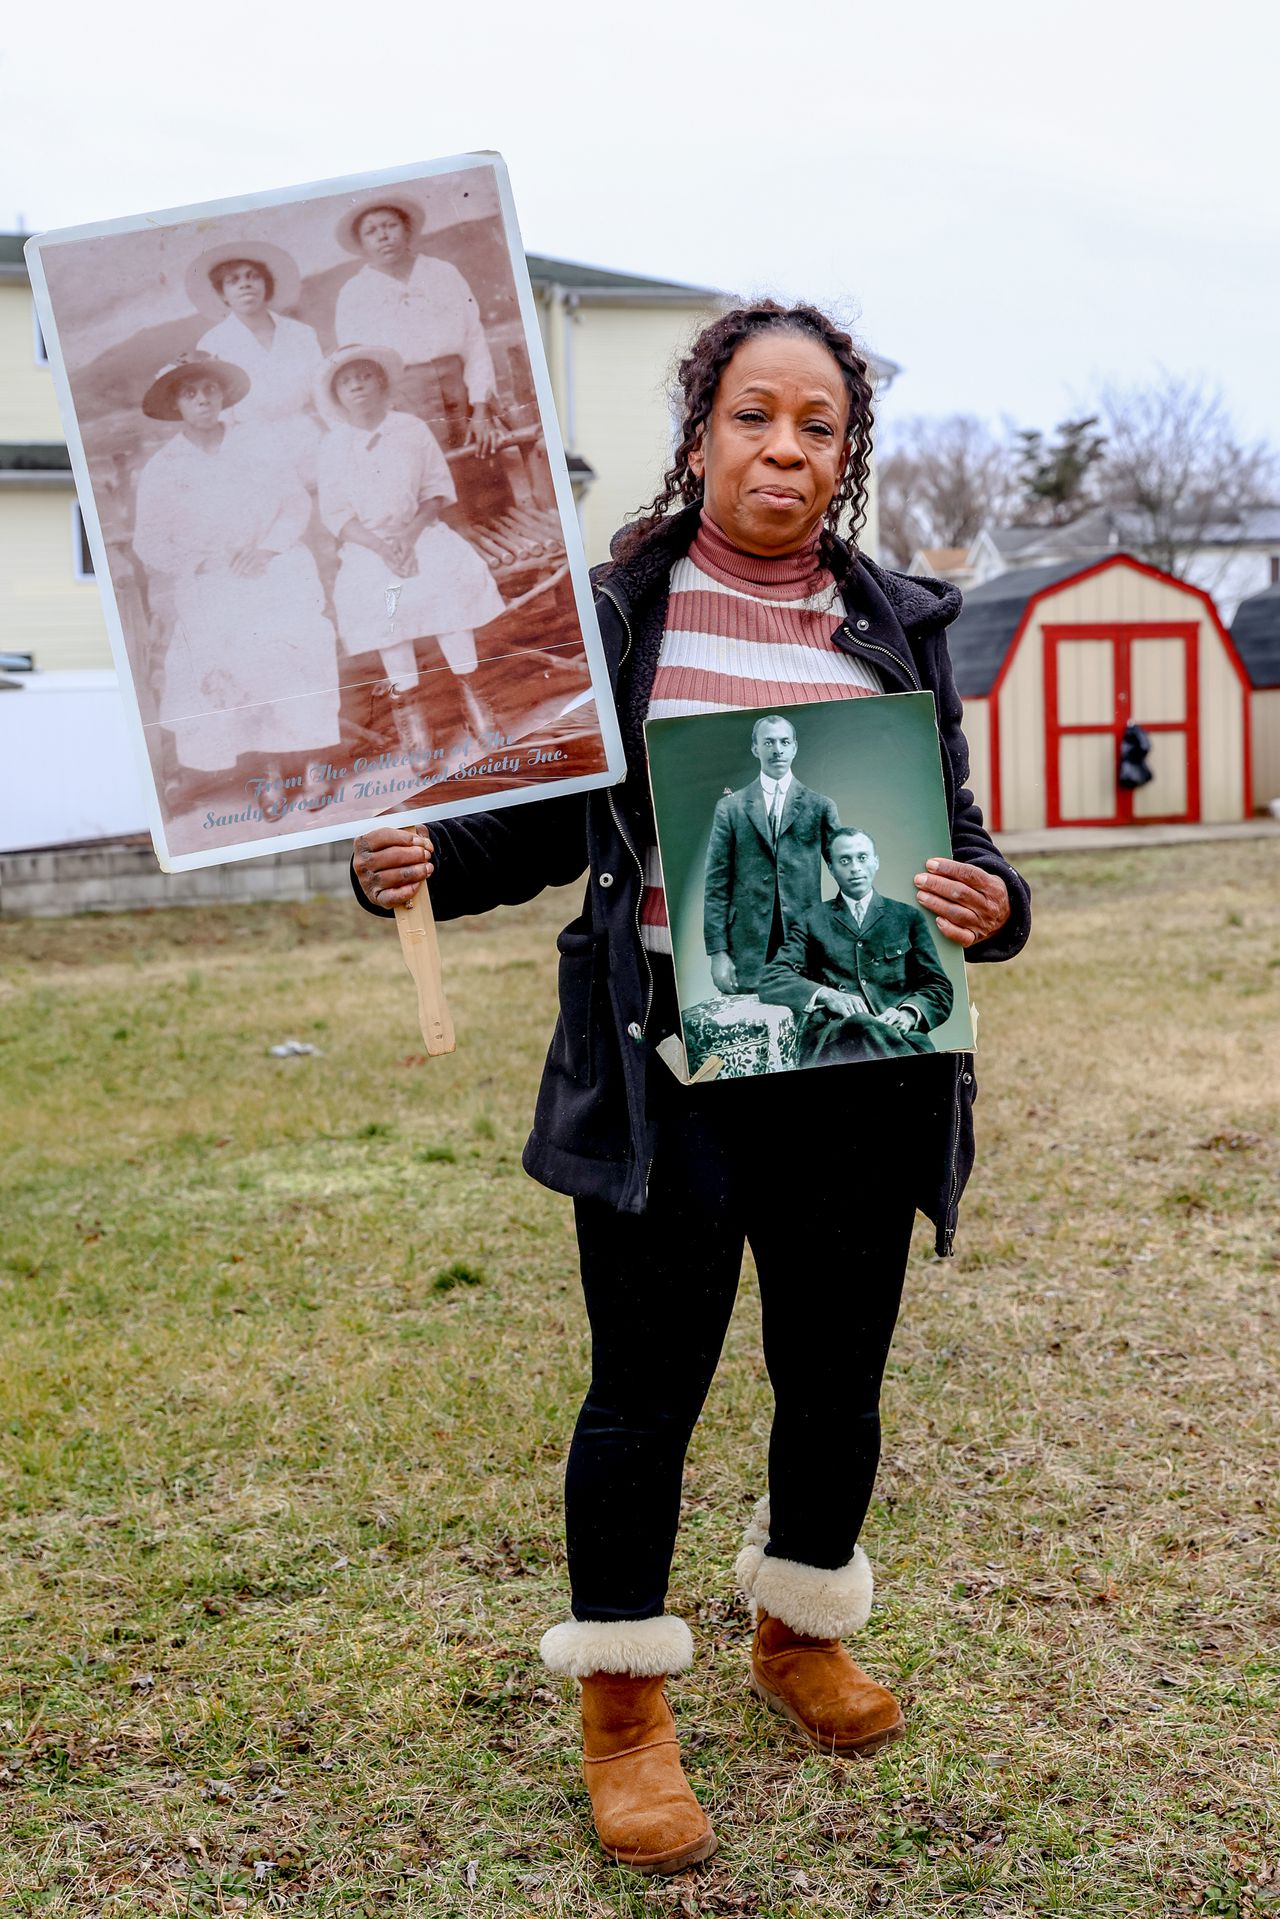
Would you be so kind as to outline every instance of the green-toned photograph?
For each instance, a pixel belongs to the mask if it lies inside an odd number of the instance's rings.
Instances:
[[[915,902],[915,876],[928,858],[951,850],[932,695],[909,693],[654,720],[646,725],[653,802],[689,1076],[735,1078],[835,1064],[973,1049],[974,1037],[962,949],[937,936],[930,919]]]

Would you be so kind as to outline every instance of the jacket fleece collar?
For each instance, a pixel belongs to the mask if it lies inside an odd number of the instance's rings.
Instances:
[[[608,659],[628,773],[618,797],[640,835],[651,839],[654,830],[645,767],[644,726],[662,647],[671,568],[690,549],[699,525],[701,506],[697,502],[668,517],[646,538],[636,553],[593,570],[593,584],[618,604],[630,633],[620,651]],[[833,569],[850,619],[863,617],[869,622],[864,635],[904,661],[907,684],[921,684],[909,652],[911,639],[949,623],[960,611],[961,597],[956,587],[939,581],[907,577],[881,569],[840,545]],[[614,549],[625,538],[625,532],[614,536]]]
[[[862,556],[854,556],[841,541],[833,571],[841,589],[860,587],[859,572],[871,580],[907,637],[949,625],[958,615],[963,604],[959,590],[950,583],[926,577],[907,576],[881,567]],[[611,544],[615,557],[599,573],[597,582],[618,596],[629,616],[651,595],[665,591],[672,566],[687,553],[697,533],[701,512],[700,503],[695,503],[668,517],[645,541],[638,552],[621,561],[615,552],[625,537],[625,530],[615,535]]]

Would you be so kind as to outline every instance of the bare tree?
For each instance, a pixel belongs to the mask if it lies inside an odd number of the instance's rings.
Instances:
[[[996,438],[982,421],[969,416],[955,415],[940,419],[915,418],[905,421],[894,430],[878,467],[880,533],[882,546],[895,565],[906,566],[920,546],[966,546],[987,521],[1002,519],[1017,497],[1013,458],[1008,444]]]
[[[1248,535],[1248,510],[1280,500],[1280,467],[1270,447],[1240,440],[1218,390],[1163,372],[1153,385],[1103,388],[1098,410],[1062,421],[1050,436],[1006,422],[1000,438],[980,420],[964,415],[906,420],[891,431],[878,466],[881,544],[894,565],[905,566],[920,547],[967,546],[985,524],[1068,526],[1093,507],[1107,508],[1120,544],[1178,578],[1205,565],[1194,557],[1211,540],[1226,564],[1241,539]]]
[[[1125,542],[1153,565],[1182,578],[1195,550],[1209,539],[1229,545],[1245,533],[1245,510],[1274,499],[1278,481],[1275,455],[1262,441],[1248,446],[1240,440],[1218,389],[1164,372],[1154,387],[1104,387],[1101,406],[1109,438],[1101,476],[1106,502],[1125,516]]]

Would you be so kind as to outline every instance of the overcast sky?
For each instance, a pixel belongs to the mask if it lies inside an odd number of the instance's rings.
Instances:
[[[521,0],[284,6],[234,0],[198,10],[127,0],[111,7],[67,0],[55,9],[11,5],[0,30],[0,226],[47,229],[489,147],[504,153],[529,250],[742,292],[811,297],[837,310],[876,351],[903,365],[886,416],[962,411],[1049,427],[1108,379],[1139,383],[1164,368],[1219,383],[1242,431],[1280,443],[1280,9],[1261,0],[1082,0],[1051,10],[1018,0],[867,6],[859,0],[630,0],[567,0],[543,9]]]

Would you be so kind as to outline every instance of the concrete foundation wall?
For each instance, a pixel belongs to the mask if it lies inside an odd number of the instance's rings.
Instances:
[[[55,917],[87,912],[112,912],[268,900],[299,900],[327,896],[351,899],[353,910],[359,910],[349,888],[350,842],[344,841],[178,874],[164,874],[148,842],[110,842],[33,851],[0,853],[0,918]]]

